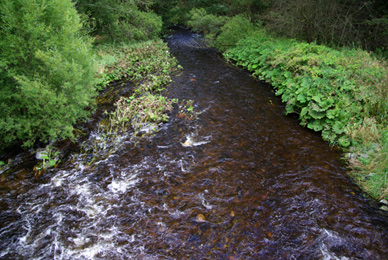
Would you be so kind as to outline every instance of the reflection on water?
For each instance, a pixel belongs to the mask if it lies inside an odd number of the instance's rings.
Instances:
[[[65,145],[68,153],[57,169],[48,170],[41,178],[35,179],[32,170],[33,158],[26,158],[24,163],[0,183],[0,259],[385,259],[388,252],[388,220],[365,199],[347,176],[338,151],[329,147],[318,135],[300,127],[296,119],[283,115],[283,106],[268,86],[262,84],[245,72],[227,65],[213,50],[192,44],[193,34],[179,29],[167,42],[185,70],[170,86],[167,95],[175,98],[194,100],[194,110],[202,112],[193,120],[181,118],[173,112],[171,121],[161,127],[157,134],[142,139],[125,136],[107,150],[95,148],[92,153],[78,153],[79,149],[69,144]],[[95,143],[103,138],[96,129],[92,131],[85,143]],[[96,125],[98,117],[89,124]]]

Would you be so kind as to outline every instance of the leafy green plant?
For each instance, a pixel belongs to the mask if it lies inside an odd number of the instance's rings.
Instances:
[[[150,10],[151,1],[137,1],[139,0],[125,1],[99,0],[95,1],[85,0],[81,0],[77,2],[77,7],[80,12],[88,15],[90,26],[94,31],[94,33],[108,35],[112,41],[120,42],[122,41],[126,42],[143,41],[158,37],[162,28],[162,22],[161,18]]]
[[[61,153],[60,152],[56,147],[49,145],[45,147],[47,148],[37,150],[36,153],[36,157],[38,160],[42,160],[43,161],[34,166],[35,176],[36,177],[40,176],[43,172],[49,168],[56,167],[61,162],[60,157]]]
[[[196,32],[202,32],[213,37],[219,34],[221,30],[221,28],[225,23],[228,19],[227,17],[223,16],[218,16],[210,14],[207,14],[206,10],[202,8],[198,8],[200,9],[192,9],[189,14],[190,18],[190,19],[187,23],[189,27],[190,27]]]
[[[250,37],[241,40],[234,46],[226,50],[224,54],[227,59],[248,70],[260,79],[268,82],[274,86],[276,93],[286,105],[286,113],[298,113],[302,125],[312,130],[321,132],[323,139],[329,142],[351,150],[354,155],[350,161],[351,175],[358,180],[373,197],[388,196],[386,154],[387,140],[381,137],[381,132],[386,129],[388,101],[388,68],[387,63],[362,50],[345,48],[335,49],[313,43],[309,44],[289,39],[274,38],[263,30],[258,30]],[[378,147],[373,150],[369,147]]]
[[[51,152],[42,153],[43,165],[43,167],[44,169],[46,165],[50,167],[56,167],[57,164],[61,161],[58,157],[60,153],[61,152],[57,151],[53,153]]]
[[[144,125],[149,124],[156,124],[168,121],[169,117],[167,112],[172,110],[172,105],[176,100],[170,100],[162,96],[158,95],[154,95],[150,93],[147,93],[143,95],[138,97],[133,96],[127,99],[125,98],[121,98],[115,103],[116,109],[109,114],[110,129],[108,130],[111,132],[125,132],[130,125],[136,130],[140,130]]]
[[[73,1],[68,0],[38,1],[17,0],[13,1],[1,1],[0,6],[0,71],[0,108],[2,112],[0,116],[0,144],[3,146],[22,141],[25,147],[31,147],[37,139],[44,141],[73,138],[73,125],[77,120],[86,118],[90,113],[86,108],[93,103],[93,96],[95,95],[93,54],[91,50],[91,39],[83,34],[81,18],[74,7]]]
[[[237,64],[246,68],[261,79],[271,83],[277,89],[277,93],[286,104],[286,113],[299,113],[301,124],[315,131],[322,131],[322,137],[332,143],[337,143],[344,147],[350,146],[350,139],[345,136],[345,129],[349,124],[362,121],[364,115],[377,116],[382,115],[387,103],[384,98],[387,92],[381,85],[388,81],[385,76],[387,68],[365,52],[345,49],[341,52],[324,46],[268,37],[265,33],[262,32],[240,42],[238,46],[230,49],[224,54],[227,58],[235,60]],[[372,79],[364,70],[372,70],[372,64],[375,75]],[[360,60],[365,60],[365,64],[360,65]],[[359,57],[358,62],[352,57]]]
[[[220,34],[217,37],[215,41],[216,47],[220,49],[220,50],[224,50],[233,46],[240,40],[244,38],[254,32],[255,27],[245,16],[241,15],[237,15],[227,20],[220,30]]]
[[[104,45],[97,47],[98,61],[98,69],[97,76],[101,89],[111,82],[123,78],[134,81],[146,80],[156,88],[159,86],[169,83],[170,79],[168,74],[181,69],[177,63],[177,60],[170,55],[167,45],[161,40],[152,40],[144,42],[129,45],[125,44],[115,45]]]
[[[194,100],[180,100],[178,103],[179,107],[179,111],[177,116],[178,118],[195,119],[199,113],[194,110]]]

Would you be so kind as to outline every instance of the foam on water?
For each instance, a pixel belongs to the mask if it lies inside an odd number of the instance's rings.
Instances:
[[[185,142],[181,143],[182,146],[187,147],[198,146],[206,144],[210,142],[211,140],[211,136],[199,137],[195,134],[191,133],[191,134],[186,135],[186,139]],[[201,141],[199,140],[200,138],[201,140]]]
[[[346,243],[346,241],[333,231],[328,231],[330,230],[322,229],[321,234],[318,239],[319,243],[320,243],[319,248],[324,260],[346,260],[350,259],[344,256],[339,256],[335,253],[330,250],[330,247],[334,245],[339,246]]]
[[[202,193],[198,195],[198,197],[201,201],[201,203],[205,208],[210,210],[211,208],[212,210],[213,206],[209,204],[209,202],[205,199],[204,194],[202,194]]]
[[[139,179],[137,179],[137,175],[136,174],[125,180],[113,180],[111,184],[108,185],[108,188],[114,193],[123,193],[127,191],[127,189],[134,186],[138,183]]]
[[[106,252],[115,252],[114,259],[120,259],[122,255],[130,256],[141,254],[146,255],[141,248],[134,246],[117,246],[117,239],[131,243],[135,242],[135,235],[126,233],[115,225],[115,209],[123,206],[126,201],[116,197],[123,196],[128,192],[135,189],[140,180],[139,169],[145,168],[142,161],[137,165],[132,165],[125,169],[116,170],[115,165],[109,165],[110,173],[97,182],[91,182],[89,168],[82,163],[81,155],[78,161],[73,162],[79,166],[74,169],[57,171],[47,184],[39,185],[33,190],[31,190],[24,195],[25,201],[17,210],[21,217],[19,224],[23,226],[24,234],[17,239],[16,254],[33,259],[45,259],[49,258],[60,259],[105,259]],[[105,165],[109,163],[109,157],[95,163],[95,165]],[[8,255],[12,249],[1,250],[0,255]],[[37,250],[41,252],[39,257],[34,254]],[[138,203],[134,197],[130,203]],[[6,230],[1,230],[3,236]]]

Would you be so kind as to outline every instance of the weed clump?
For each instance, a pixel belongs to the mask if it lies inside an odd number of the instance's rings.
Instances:
[[[99,88],[101,90],[107,85],[112,82],[123,78],[127,80],[138,81],[154,77],[153,82],[156,79],[163,81],[161,85],[165,84],[169,79],[169,73],[172,72],[177,71],[180,67],[175,59],[171,57],[167,45],[160,40],[152,40],[130,45],[122,43],[118,45],[113,44],[109,44],[95,47],[98,56],[97,67],[97,75]]]
[[[177,60],[170,55],[167,45],[160,40],[154,40],[130,46],[123,45],[121,48],[109,49],[102,52],[102,56],[108,57],[111,55],[116,57],[111,64],[105,64],[101,76],[102,86],[116,79],[125,78],[138,84],[133,94],[129,97],[122,97],[114,103],[116,108],[113,112],[107,113],[109,119],[102,126],[107,133],[114,134],[125,133],[131,128],[136,132],[147,126],[153,129],[160,123],[168,121],[169,117],[168,112],[172,110],[173,103],[177,102],[176,100],[167,98],[161,95],[167,84],[171,82],[170,73],[178,71],[181,67],[178,65]]]

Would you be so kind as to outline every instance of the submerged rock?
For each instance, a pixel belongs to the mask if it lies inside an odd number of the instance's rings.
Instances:
[[[381,201],[380,199],[380,204],[382,204],[379,209],[384,211],[388,211],[388,201],[386,199],[382,199]]]
[[[206,219],[204,215],[202,214],[198,214],[196,218],[196,222],[202,223],[207,221],[206,220]]]

